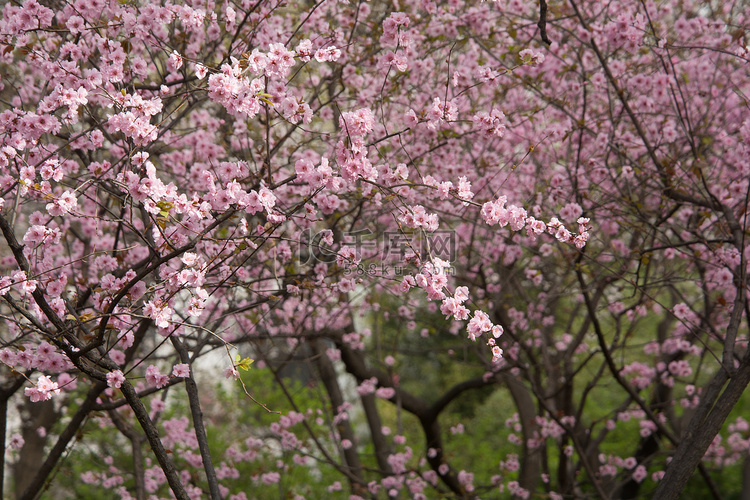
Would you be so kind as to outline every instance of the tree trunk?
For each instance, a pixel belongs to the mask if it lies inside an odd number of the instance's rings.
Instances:
[[[24,446],[20,449],[18,462],[13,466],[15,498],[20,497],[33,480],[39,468],[40,464],[44,463],[46,457],[45,448],[47,441],[46,433],[59,418],[60,414],[56,411],[52,400],[33,403],[28,398],[24,398],[24,403],[20,408],[22,424],[21,433],[24,440]],[[42,436],[37,430],[44,427],[45,432]]]

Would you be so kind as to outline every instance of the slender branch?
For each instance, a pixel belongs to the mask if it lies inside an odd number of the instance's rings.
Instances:
[[[177,500],[189,500],[187,493],[181,482],[179,475],[173,462],[167,453],[159,437],[158,432],[141,400],[130,382],[126,380],[121,387],[122,392],[144,431],[158,462],[166,477],[169,485]]]
[[[136,500],[145,500],[146,496],[145,483],[145,479],[143,463],[143,455],[141,445],[146,438],[137,432],[134,428],[127,424],[120,414],[114,409],[107,411],[110,418],[117,429],[130,440],[133,459],[133,473],[135,482]]]
[[[222,497],[219,488],[218,479],[213,465],[208,443],[207,433],[205,427],[203,419],[203,413],[200,404],[197,385],[193,377],[192,365],[189,376],[185,378],[185,386],[188,397],[194,427],[209,487],[210,498],[213,500],[220,500]],[[190,364],[190,358],[187,349],[178,337],[172,336],[171,339],[172,343],[180,357],[182,363]]]

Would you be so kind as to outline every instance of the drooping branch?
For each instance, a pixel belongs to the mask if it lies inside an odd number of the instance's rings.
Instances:
[[[605,358],[606,364],[615,381],[624,389],[657,428],[659,432],[663,435],[673,444],[679,444],[679,448],[684,448],[686,440],[681,441],[658,419],[653,410],[624,378],[617,368],[610,349],[604,337],[604,333],[592,301],[589,295],[582,271],[577,268],[576,273],[579,282],[586,307],[600,348]],[[717,490],[708,472],[701,465],[698,459],[693,465],[691,472],[698,468],[706,483],[714,496],[719,499]],[[726,380],[728,375],[726,370],[720,369],[711,382],[718,387],[719,380]],[[711,405],[703,401],[701,405],[710,409]],[[707,432],[706,427],[701,427],[699,433]],[[706,446],[706,449],[715,436],[714,433]],[[696,420],[697,416],[691,422],[691,427]]]

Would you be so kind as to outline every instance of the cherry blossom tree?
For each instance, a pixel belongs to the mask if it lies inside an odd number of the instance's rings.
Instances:
[[[730,492],[717,478],[747,459],[750,425],[739,413],[750,377],[747,288],[749,168],[747,8],[744,2],[540,0],[480,2],[200,1],[28,0],[5,3],[0,20],[0,315],[0,430],[6,447],[0,491],[25,499],[44,497],[195,498],[414,497],[677,498],[687,485],[717,499]]]

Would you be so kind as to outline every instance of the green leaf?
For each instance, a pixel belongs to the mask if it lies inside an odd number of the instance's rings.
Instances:
[[[249,358],[245,358],[240,361],[236,363],[236,367],[243,370],[244,371],[249,371],[251,365],[254,361],[253,359]],[[240,358],[239,354],[237,357]]]

